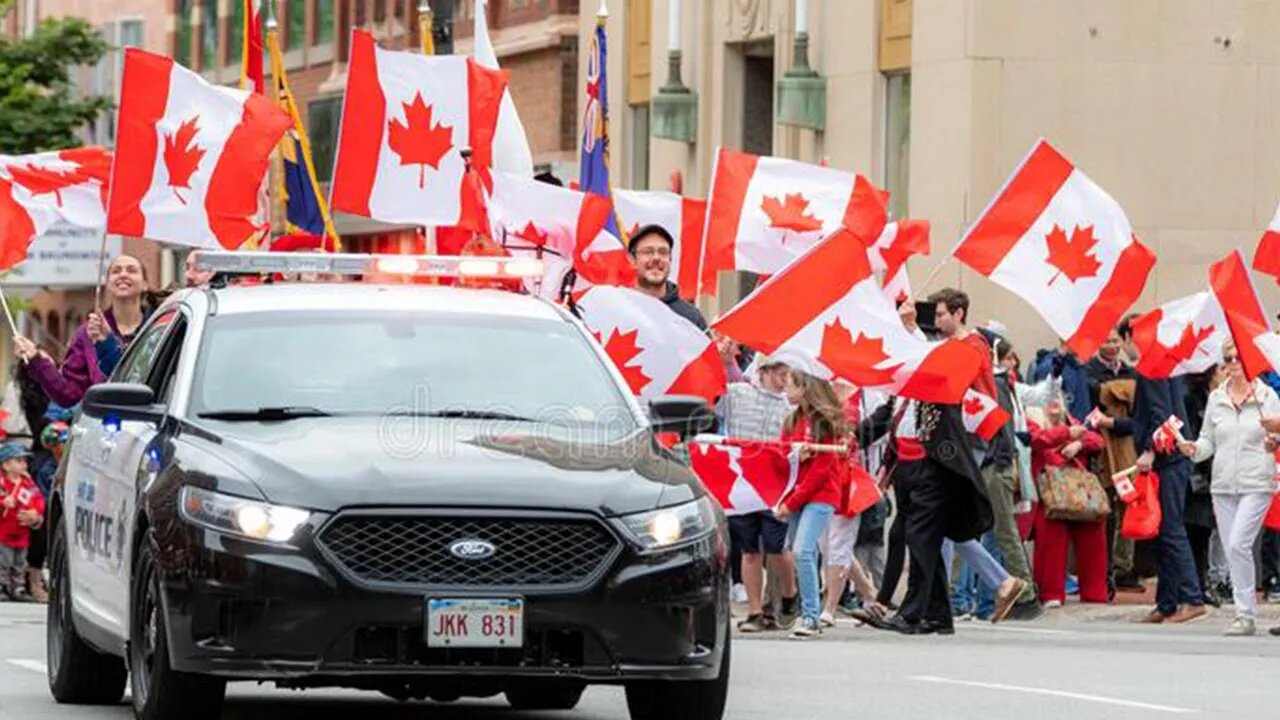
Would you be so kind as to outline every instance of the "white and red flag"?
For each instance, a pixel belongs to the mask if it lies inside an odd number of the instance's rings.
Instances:
[[[871,271],[866,245],[849,230],[842,228],[760,285],[752,294],[717,320],[711,327],[736,341],[825,378],[842,377],[860,387],[883,387],[898,395],[929,402],[959,404],[983,362],[982,353],[969,343],[957,341],[930,342],[917,338],[905,329],[895,307],[888,301]]]
[[[83,147],[74,149],[17,156],[0,156],[0,270],[6,270],[23,261],[33,240],[56,225],[101,230],[106,220],[105,206],[111,159],[111,153],[99,147]]]
[[[613,197],[616,214],[628,238],[632,237],[639,228],[648,225],[656,225],[665,229],[675,239],[671,260],[671,279],[677,284],[680,297],[694,302],[697,292],[699,267],[702,256],[703,231],[707,206],[707,200],[683,197],[673,192],[655,191],[614,190]]]
[[[1133,321],[1132,328],[1134,342],[1141,356],[1135,368],[1140,374],[1153,379],[1172,377],[1205,371],[1219,362],[1222,344],[1228,336],[1226,319],[1215,296],[1207,290],[1190,296],[1171,301]]]
[[[1183,423],[1177,416],[1171,415],[1153,432],[1152,439],[1154,450],[1166,454],[1171,454],[1177,451],[1178,444],[1185,441],[1181,431]]]
[[[196,247],[235,249],[265,229],[253,219],[258,210],[259,191],[268,169],[270,153],[293,121],[286,112],[261,94],[211,85],[195,73],[175,63],[171,58],[128,47],[125,53],[115,161],[112,165],[110,203],[107,215],[107,232]]]
[[[1225,318],[1227,326],[1234,341],[1246,376],[1252,380],[1273,367],[1267,356],[1259,349],[1255,342],[1258,338],[1271,334],[1271,327],[1255,288],[1241,251],[1236,250],[1210,267],[1210,285]]]
[[[357,30],[352,35],[349,70],[331,194],[331,208],[382,221],[431,225],[480,227],[483,209],[474,206],[475,193],[465,192],[463,180],[467,164],[461,151],[471,149],[471,163],[487,185],[496,124],[508,72],[485,68],[471,58],[456,55],[434,56],[379,48],[371,34]]]
[[[1274,215],[1263,234],[1256,248],[1252,266],[1254,270],[1280,280],[1280,205]]]
[[[797,467],[785,444],[774,441],[750,441],[736,440],[730,443],[715,438],[710,442],[694,440],[687,444],[691,467],[712,496],[719,502],[727,516],[769,510],[776,506],[795,483]]]
[[[1110,331],[1141,294],[1156,259],[1154,254],[1138,241],[1121,206],[1100,187],[1045,141],[1040,139],[953,252],[957,259],[1025,300],[1040,312],[1052,329],[1082,358],[1091,357]]]
[[[886,295],[896,306],[910,299],[912,294],[907,267],[907,260],[914,255],[928,255],[930,251],[930,223],[926,220],[901,220],[886,224],[875,243],[871,246],[869,255],[872,269],[881,274],[881,284]]]
[[[603,229],[610,212],[609,201],[603,197],[542,182],[524,176],[493,171],[493,192],[487,201],[488,217],[493,239],[512,256],[536,258],[543,262],[544,274],[541,280],[529,280],[526,285],[529,290],[551,299],[559,299],[561,286],[568,271],[586,263],[580,254]]]
[[[763,157],[721,148],[716,159],[711,186],[701,277],[701,294],[715,294],[718,271],[737,270],[771,275],[844,225],[869,246],[879,237],[887,221],[886,194],[875,188],[864,177],[818,165],[774,157]]]
[[[711,338],[656,298],[631,288],[597,285],[582,292],[575,297],[576,308],[585,326],[594,334],[636,395],[647,400],[668,394],[701,396],[712,403],[724,392],[726,381],[724,366]]]
[[[984,393],[971,389],[965,392],[961,405],[964,426],[967,432],[976,435],[985,441],[990,441],[1011,418],[1010,414],[1001,407],[995,399]]]

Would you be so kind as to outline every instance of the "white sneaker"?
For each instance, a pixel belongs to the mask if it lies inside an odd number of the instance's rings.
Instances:
[[[805,619],[798,619],[790,636],[793,639],[804,640],[819,637],[822,633],[819,622]]]
[[[745,587],[742,583],[737,583],[733,585],[731,592],[731,602],[740,604],[749,601]]]
[[[1064,605],[1060,600],[1051,600],[1044,603],[1044,609],[1053,609],[1060,608]]]
[[[819,620],[821,628],[832,628],[836,625],[834,617],[831,613],[824,611],[821,615]]]
[[[1224,633],[1225,636],[1232,637],[1254,636],[1256,633],[1256,626],[1253,620],[1245,618],[1236,618]]]

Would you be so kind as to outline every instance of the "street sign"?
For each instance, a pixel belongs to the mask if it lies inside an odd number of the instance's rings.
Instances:
[[[101,231],[58,225],[36,239],[29,248],[28,259],[17,265],[5,276],[2,282],[7,287],[95,287],[97,282],[100,263]],[[122,252],[122,244],[120,236],[109,236],[106,245],[107,263]]]

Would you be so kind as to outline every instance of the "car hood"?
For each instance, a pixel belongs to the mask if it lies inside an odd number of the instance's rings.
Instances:
[[[191,428],[192,441],[217,445],[205,448],[255,483],[269,502],[331,512],[345,507],[397,505],[581,510],[613,515],[644,511],[693,499],[700,494],[699,483],[688,468],[656,445],[650,432],[641,431],[622,441],[604,444],[563,441],[521,431],[521,424],[451,420],[415,419],[413,438],[404,435],[382,418],[299,418],[283,422],[230,422],[202,420]]]

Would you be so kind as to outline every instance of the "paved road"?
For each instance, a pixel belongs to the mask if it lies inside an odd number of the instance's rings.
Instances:
[[[856,718],[1018,720],[1136,720],[1169,717],[1275,718],[1280,707],[1280,640],[1268,636],[1240,639],[1221,638],[1222,618],[1182,627],[1144,627],[1058,616],[1031,625],[964,623],[952,638],[907,638],[882,634],[863,628],[843,627],[815,642],[800,643],[779,638],[747,638],[736,645],[730,720],[816,720]],[[294,692],[242,685],[231,687],[225,720],[338,720],[373,712],[383,719],[626,720],[622,691],[612,688],[591,689],[576,712],[515,714],[498,701],[401,705],[372,694],[340,691]],[[56,706],[48,695],[43,672],[43,608],[0,604],[0,717],[21,720],[131,719],[129,707],[88,708]]]

